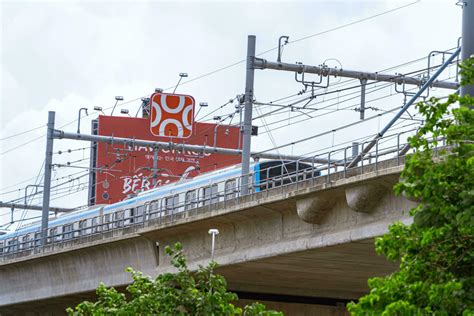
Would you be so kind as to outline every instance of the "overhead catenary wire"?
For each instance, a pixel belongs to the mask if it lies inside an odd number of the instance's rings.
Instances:
[[[428,56],[424,56],[416,59],[405,62],[401,64],[396,65],[377,71],[377,73],[381,73],[403,67],[428,59]],[[303,94],[309,93],[311,91],[303,91],[303,93],[299,92],[298,93],[283,97],[278,97],[280,98],[267,102],[270,103],[277,102],[289,99],[298,96],[298,97]],[[357,79],[348,79],[337,83],[331,84],[331,87],[344,86],[345,86],[352,83],[358,81]],[[314,90],[317,92],[323,90],[327,90],[327,88],[318,88]],[[458,47],[453,47],[451,48],[446,50],[447,52],[455,50]],[[410,73],[406,73],[403,75],[407,75],[410,74]],[[412,75],[414,73],[412,72],[411,72]],[[357,85],[360,86],[360,84]]]
[[[314,36],[321,35],[319,34],[314,34],[316,35],[312,35],[305,38],[299,39],[301,40]],[[198,78],[193,78],[195,79],[188,81],[190,82],[194,80],[200,79]],[[418,2],[420,1],[415,1],[417,2],[411,3],[413,4]],[[390,11],[386,11],[389,12],[394,10],[390,10],[388,10]],[[229,65],[229,67],[233,66],[234,65]],[[405,7],[405,6],[401,6],[403,7],[399,7],[401,8]],[[268,133],[270,133],[270,130],[268,130]],[[265,123],[264,125],[266,126],[267,124]],[[395,10],[396,10],[400,9],[398,8],[396,9]],[[219,71],[220,71],[220,69],[216,70]],[[360,21],[366,20],[364,19]],[[407,6],[409,5],[406,5],[406,7]],[[297,41],[292,41],[295,42]],[[410,5],[412,4],[408,4]],[[385,14],[384,12],[383,14]],[[350,25],[349,23],[348,25]],[[315,110],[317,110],[316,108]]]
[[[336,112],[340,110],[346,110],[358,105],[358,103],[347,107],[339,108],[333,111],[314,116],[308,119],[306,118],[293,123],[295,124],[301,122],[316,118],[322,116],[330,114]],[[370,103],[376,101],[392,96],[399,94],[395,92],[385,96],[379,98],[366,101],[366,103]],[[366,92],[367,95],[374,92],[391,86],[391,84],[387,84],[378,87],[376,90],[371,90]],[[319,110],[331,107],[331,106],[338,105],[341,103],[339,99],[337,102],[314,110]],[[281,120],[270,123],[270,125],[274,125],[287,120],[285,119],[281,119]],[[338,99],[340,98],[331,98],[333,99],[328,99],[322,102],[312,104],[310,105],[320,104],[326,102],[330,100]],[[359,94],[357,96],[350,98],[343,100],[348,101],[359,98]],[[266,112],[267,116],[272,115],[274,114]],[[294,117],[295,118],[302,116],[304,116],[301,114]],[[416,87],[408,90],[409,91],[416,89]],[[351,95],[355,93],[351,93],[346,95]],[[275,129],[282,128],[279,127]],[[449,79],[452,77],[448,78]]]
[[[420,2],[422,0],[418,0],[413,2],[387,10],[356,20],[312,34],[298,38],[294,40],[288,42],[288,45],[316,37],[338,30],[342,29],[377,18],[381,16],[389,14],[411,6]],[[245,62],[245,59],[242,59],[221,67],[205,73],[194,78],[181,82],[180,86],[191,83],[236,66]],[[119,104],[120,106],[128,104],[142,99],[143,98],[149,96],[146,94],[126,101]],[[269,49],[260,52],[255,55],[260,56],[276,50],[278,49],[278,45]],[[63,128],[73,123],[77,122],[77,119],[73,120],[58,128]],[[175,88],[175,84],[168,86],[162,90],[165,91]],[[83,118],[91,115],[91,113],[80,117]],[[113,106],[108,107],[102,110],[107,110],[112,108]],[[98,113],[101,111],[96,111],[93,113]]]
[[[350,88],[346,88],[348,89],[355,88],[353,87],[348,87]],[[328,92],[331,93],[332,92],[333,94],[334,92],[335,91],[331,91],[331,92]],[[321,110],[321,108],[319,109],[313,109],[316,110]],[[226,104],[223,105],[225,105],[229,103],[228,101]],[[271,123],[274,124],[275,124],[275,122]],[[256,117],[256,119],[258,118],[260,117]],[[223,107],[222,105],[221,107]]]
[[[24,131],[14,134],[1,138],[0,137],[0,141],[8,140],[9,139],[26,134],[37,130],[45,127],[47,125],[41,125],[34,128]]]
[[[362,87],[361,84],[357,84],[350,87],[326,92],[326,93],[315,95],[317,96],[311,96],[302,98],[290,104],[286,104],[286,108],[290,108],[298,102],[302,102],[306,100],[310,100],[310,101],[318,96],[326,95],[336,93]],[[442,65],[438,65],[433,67],[420,69],[403,74],[398,76],[403,76],[410,75],[418,73],[423,73],[440,67]],[[272,113],[266,113],[263,115],[267,115],[279,112],[285,109],[285,105],[280,105],[280,108],[270,111]],[[373,82],[367,83],[366,86],[373,86],[378,83],[374,80]],[[311,103],[306,105],[306,109],[310,110],[309,109],[310,106],[317,103]],[[384,84],[384,87],[389,87],[394,83]],[[273,101],[264,103],[269,105],[274,103]],[[351,93],[359,95],[359,91],[355,91],[357,92]],[[321,100],[316,102],[321,103]],[[256,117],[257,120],[260,117]]]
[[[45,167],[45,160],[43,160],[43,162],[39,171],[37,175],[37,177],[35,181],[35,185],[39,185],[41,182],[43,178],[43,174],[42,172]],[[24,209],[20,217],[19,223],[16,228],[14,232],[18,231],[19,228],[21,224],[25,219],[27,215],[29,210],[28,209]],[[31,203],[31,198],[27,197],[29,198],[25,198],[26,205],[30,205],[28,204]]]

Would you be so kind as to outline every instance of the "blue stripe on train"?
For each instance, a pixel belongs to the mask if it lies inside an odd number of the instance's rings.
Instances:
[[[183,183],[173,183],[152,191],[147,194],[140,195],[132,198],[109,205],[103,206],[103,213],[106,214],[113,213],[115,210],[125,208],[137,204],[143,204],[148,201],[157,200],[171,194],[175,194],[185,192],[191,189],[222,181],[226,179],[238,177],[240,176],[241,169],[237,168],[198,179]],[[49,222],[49,227],[57,226],[77,221],[83,219],[94,217],[98,215],[101,207],[96,208],[73,214],[65,215],[53,220]],[[0,240],[3,240],[35,232],[39,232],[40,228],[39,223],[4,235],[0,235]],[[260,191],[259,183],[260,181],[260,163],[255,163],[253,167],[254,173],[253,177],[255,185],[255,193]]]

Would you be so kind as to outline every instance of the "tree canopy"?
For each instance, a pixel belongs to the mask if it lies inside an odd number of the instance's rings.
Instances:
[[[453,93],[443,103],[440,99],[432,98],[427,102],[422,102],[417,105],[419,112],[424,115],[425,121],[418,134],[408,140],[415,152],[407,158],[400,182],[395,187],[395,192],[421,202],[409,212],[413,217],[413,223],[409,225],[395,223],[389,227],[389,233],[377,239],[375,243],[377,252],[386,256],[389,260],[400,262],[399,270],[384,278],[372,278],[368,281],[370,293],[364,296],[356,303],[352,302],[347,307],[353,315],[474,315],[474,112],[472,108],[474,104],[474,98],[468,95],[462,97]],[[474,83],[474,59],[470,58],[461,67],[462,85]],[[441,138],[445,140],[446,145],[442,146]]]
[[[260,315],[275,316],[284,314],[274,311],[268,311],[263,304],[257,303],[246,306],[242,309],[232,304],[239,299],[235,293],[227,291],[227,284],[224,277],[214,273],[217,263],[212,260],[207,267],[200,267],[198,271],[193,273],[188,269],[185,257],[183,253],[181,244],[177,243],[173,247],[166,247],[166,252],[171,258],[172,265],[177,268],[178,273],[164,273],[153,279],[131,269],[127,267],[127,271],[131,273],[133,281],[126,289],[127,295],[119,292],[113,288],[107,288],[102,282],[96,290],[98,298],[96,302],[85,301],[75,307],[66,309],[69,315],[205,315]]]

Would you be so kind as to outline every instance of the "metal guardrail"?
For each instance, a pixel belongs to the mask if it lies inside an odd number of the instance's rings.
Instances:
[[[184,216],[189,217],[212,211],[220,203],[219,207],[226,208],[229,204],[238,205],[244,197],[240,193],[244,178],[250,179],[248,185],[253,195],[257,187],[268,195],[274,189],[281,189],[282,194],[287,186],[296,184],[296,191],[302,182],[310,181],[310,185],[314,185],[317,179],[325,177],[326,183],[330,183],[336,172],[344,178],[348,176],[350,170],[355,169],[346,167],[354,157],[347,155],[353,146],[348,146],[313,156],[313,162],[308,162],[307,158],[303,161],[284,161],[280,164],[263,170],[268,177],[258,183],[254,183],[251,176],[241,176],[214,183],[185,192],[179,192],[156,200],[150,201],[141,206],[92,217],[65,224],[49,227],[46,245],[41,246],[41,235],[39,231],[28,234],[15,236],[0,243],[0,261],[6,261],[11,259],[66,247],[73,241],[90,240],[96,236],[128,228],[132,231],[151,225],[171,223]],[[376,172],[380,161],[396,158],[398,166],[401,162],[401,158],[407,153],[407,143],[400,143],[401,136],[411,132],[416,134],[416,130],[410,130],[386,136],[377,140],[375,150],[364,155],[358,165],[360,173],[364,173],[364,166],[375,162],[374,166]],[[322,157],[327,158],[328,164],[317,163]],[[296,163],[296,170],[292,172],[287,171],[292,163],[293,169]],[[362,150],[369,141],[361,143]],[[438,152],[436,143],[435,155]],[[278,175],[272,177],[273,172]]]

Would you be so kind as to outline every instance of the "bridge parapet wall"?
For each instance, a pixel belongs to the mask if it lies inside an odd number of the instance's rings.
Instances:
[[[409,221],[408,211],[415,203],[393,195],[389,189],[398,179],[402,167],[394,160],[367,166],[350,170],[350,174],[339,172],[326,177],[322,177],[271,189],[234,200],[203,207],[171,217],[151,220],[144,224],[110,231],[106,234],[87,237],[52,246],[43,252],[9,258],[0,263],[0,279],[5,286],[0,287],[0,306],[93,291],[101,281],[110,286],[122,286],[130,283],[130,277],[124,268],[130,266],[151,276],[174,270],[164,252],[164,246],[180,241],[184,246],[192,270],[201,265],[206,265],[210,259],[210,238],[207,232],[209,228],[218,228],[219,232],[215,252],[215,260],[221,264],[223,272],[245,263],[297,253],[301,253],[369,239],[386,232],[388,224],[396,220]],[[357,190],[365,186],[385,187],[384,194],[379,194],[377,202],[370,206],[370,211],[364,211],[363,203],[356,203],[353,207],[346,196],[357,195]],[[327,209],[319,215],[317,221],[303,221],[298,207],[311,199],[328,201]],[[295,290],[290,294],[329,295],[333,297],[353,297],[361,291],[340,290],[335,284],[324,289]],[[230,273],[229,282],[235,290],[249,290],[246,286]],[[272,287],[261,284],[252,289],[270,291]]]

